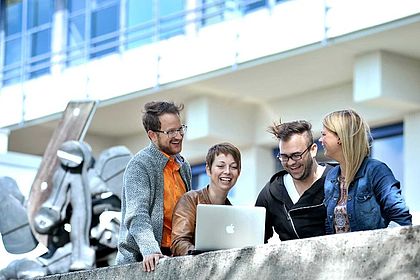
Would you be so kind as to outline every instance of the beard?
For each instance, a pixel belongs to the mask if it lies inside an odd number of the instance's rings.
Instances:
[[[292,178],[296,180],[302,181],[308,178],[310,175],[312,171],[314,164],[314,160],[311,156],[310,159],[305,162],[303,173],[298,177],[294,177],[291,173]]]

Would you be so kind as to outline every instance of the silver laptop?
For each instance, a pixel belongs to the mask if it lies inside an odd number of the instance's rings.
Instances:
[[[207,251],[224,249],[239,248],[264,244],[265,217],[266,212],[264,207],[240,206],[214,205],[210,204],[198,204],[197,208],[195,242],[195,250],[200,251]]]

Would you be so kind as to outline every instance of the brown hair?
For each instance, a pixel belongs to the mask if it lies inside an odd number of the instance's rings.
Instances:
[[[273,125],[268,128],[268,132],[272,134],[279,140],[284,141],[288,141],[293,135],[297,134],[301,134],[301,135],[305,134],[308,140],[308,145],[313,143],[312,125],[308,121],[302,120],[281,123],[281,119],[279,123],[273,123]]]
[[[239,171],[241,167],[241,154],[238,148],[233,145],[230,143],[225,142],[223,143],[217,144],[211,147],[208,151],[206,158],[206,162],[207,166],[211,167],[217,155],[222,154],[228,155],[229,153],[233,157],[238,166]]]
[[[159,102],[154,101],[145,104],[143,114],[142,121],[144,128],[147,132],[150,130],[161,130],[161,124],[159,118],[161,115],[169,113],[170,114],[175,114],[179,116],[180,112],[184,107],[183,103],[177,106],[172,102],[159,101]]]

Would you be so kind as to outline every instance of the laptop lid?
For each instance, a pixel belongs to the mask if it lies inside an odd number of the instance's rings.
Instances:
[[[202,251],[219,250],[224,249],[239,248],[264,244],[265,217],[266,211],[264,207],[242,206],[214,205],[212,204],[198,204],[197,209],[195,239],[195,249]]]

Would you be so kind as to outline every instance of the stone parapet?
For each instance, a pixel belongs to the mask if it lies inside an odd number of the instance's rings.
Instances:
[[[155,272],[149,273],[143,272],[140,263],[96,269],[88,271],[76,272],[49,276],[42,279],[55,280],[108,279],[248,279],[355,279],[420,279],[420,226],[409,226],[378,230],[326,236],[282,242],[278,244],[269,244],[253,247],[209,252],[194,256],[167,258],[160,262]]]

